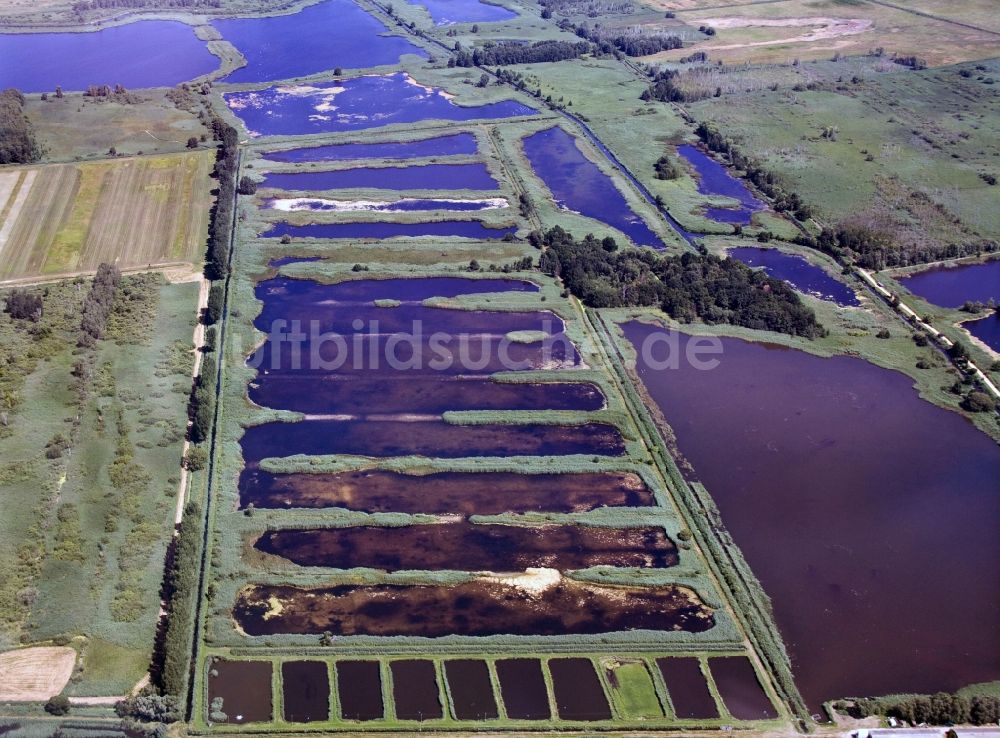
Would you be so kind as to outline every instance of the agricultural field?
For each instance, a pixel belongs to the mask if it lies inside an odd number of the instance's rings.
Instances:
[[[91,283],[83,278],[31,289],[42,296],[43,314],[37,322],[1,315],[5,364],[1,380],[5,401],[0,439],[2,519],[0,558],[5,575],[0,588],[0,642],[5,650],[27,644],[56,642],[71,654],[67,694],[89,696],[121,695],[142,679],[149,667],[159,610],[155,596],[162,578],[164,553],[173,531],[193,356],[191,344],[198,284],[167,284],[157,275],[124,276],[110,314],[106,336],[91,351],[95,373],[87,379],[73,375],[82,357],[76,346],[80,325],[80,310]]]
[[[5,204],[0,209],[0,278],[7,280],[92,271],[102,262],[117,264],[121,269],[180,262],[197,263],[203,254],[210,202],[209,191],[213,156],[208,150],[194,153],[9,169],[0,170],[0,190]]]

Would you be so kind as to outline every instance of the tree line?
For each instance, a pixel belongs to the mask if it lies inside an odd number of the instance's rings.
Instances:
[[[78,0],[72,4],[72,10],[78,14],[99,9],[134,9],[151,7],[162,8],[221,8],[221,0]]]
[[[234,215],[234,199],[237,185],[238,151],[239,138],[236,129],[220,118],[216,117],[212,121],[213,136],[220,144],[217,155],[214,171],[219,183],[216,202],[210,214],[209,237],[205,271],[207,277],[212,280],[224,279],[228,272],[229,245]]]
[[[620,307],[641,306],[658,307],[676,320],[687,323],[697,320],[710,324],[727,324],[812,338],[825,335],[825,329],[817,322],[814,312],[803,304],[793,289],[781,280],[772,278],[733,259],[687,253],[680,256],[667,256],[648,249],[629,248],[619,251],[615,239],[608,237],[600,240],[589,234],[580,241],[557,225],[543,234],[535,232],[531,237],[535,244],[544,248],[539,265],[542,271],[561,279],[567,289],[590,307]]]
[[[486,65],[504,65],[562,61],[577,58],[594,50],[587,41],[573,42],[558,40],[547,40],[528,44],[521,44],[509,41],[497,42],[488,42],[471,50],[464,49],[456,42],[456,52],[449,62],[449,66],[468,67]]]
[[[33,128],[24,111],[25,98],[21,92],[13,87],[0,91],[0,164],[27,163],[37,161],[41,155],[41,150],[35,138]]]
[[[744,170],[746,178],[771,199],[775,210],[779,212],[790,212],[799,220],[805,220],[811,217],[812,213],[810,206],[805,203],[797,193],[787,191],[779,184],[777,175],[761,166],[758,162],[742,152],[733,141],[716,130],[706,122],[701,122],[696,128],[695,132],[704,145],[711,151],[724,155],[735,169]]]
[[[997,241],[979,240],[957,243],[952,242],[938,246],[916,246],[896,241],[892,232],[861,224],[843,223],[836,226],[824,228],[818,237],[800,236],[795,240],[800,244],[820,249],[844,263],[851,262],[868,269],[877,270],[996,252],[999,247]]]

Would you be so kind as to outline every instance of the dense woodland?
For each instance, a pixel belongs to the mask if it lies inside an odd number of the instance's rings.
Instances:
[[[620,251],[612,237],[599,240],[590,235],[579,241],[558,226],[542,234],[533,234],[533,240],[545,249],[540,261],[541,270],[561,279],[568,290],[592,307],[655,306],[681,322],[700,321],[711,324],[721,323],[812,338],[826,334],[812,310],[803,305],[795,291],[785,283],[732,259],[686,253],[681,256],[666,256],[649,249],[628,248]]]
[[[33,129],[23,110],[25,98],[18,89],[10,88],[0,92],[0,164],[25,163],[36,161],[41,157],[41,151],[35,139]]]

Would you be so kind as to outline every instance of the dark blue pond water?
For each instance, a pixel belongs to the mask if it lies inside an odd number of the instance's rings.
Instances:
[[[693,166],[698,176],[698,191],[703,194],[724,196],[737,199],[741,206],[737,208],[725,208],[711,207],[706,209],[706,216],[717,221],[731,223],[750,224],[752,213],[762,209],[763,205],[747,188],[744,183],[730,174],[724,166],[695,146],[685,144],[677,147],[678,153]]]
[[[508,20],[517,17],[517,14],[505,8],[476,0],[413,0],[415,4],[425,7],[430,14],[435,25],[448,25],[464,22],[492,22]]]
[[[327,83],[315,86],[273,87],[264,90],[230,93],[224,96],[228,105],[254,135],[290,135],[365,129],[394,124],[410,123],[430,119],[458,121],[501,118],[533,114],[537,111],[523,104],[510,100],[478,106],[461,106],[453,104],[439,89],[421,87],[403,73],[388,75],[372,75],[346,80],[342,83]]]
[[[935,304],[947,307],[960,307],[967,301],[987,302],[991,298],[1000,302],[1000,258],[984,263],[959,266],[951,268],[934,268],[897,280],[905,287],[913,293]]]
[[[491,176],[486,166],[481,163],[464,164],[430,164],[425,166],[372,168],[364,167],[332,171],[281,173],[269,173],[259,187],[287,190],[310,191],[356,188],[366,188],[396,190],[495,190],[500,186]]]
[[[265,305],[258,327],[278,318],[292,319],[289,311],[303,310],[307,313],[333,310],[331,306],[351,304],[372,305],[377,300],[392,299],[404,303],[418,303],[433,297],[450,298],[467,295],[501,292],[538,292],[538,284],[526,280],[486,278],[480,279],[445,277],[372,279],[353,279],[330,284],[325,284],[311,280],[278,277],[258,283],[254,293]]]
[[[280,151],[265,152],[264,155],[268,160],[284,162],[336,161],[373,158],[378,159],[404,159],[439,156],[472,155],[477,153],[477,144],[475,136],[469,132],[408,142],[364,143],[352,143],[299,148]]]
[[[753,247],[741,247],[728,250],[728,255],[750,266],[763,268],[768,275],[785,281],[801,292],[845,306],[856,306],[860,304],[854,292],[848,286],[831,276],[824,270],[800,256],[785,253],[776,249],[769,249]]]
[[[403,54],[415,54],[426,58],[425,52],[404,38],[384,34],[388,28],[351,0],[326,0],[293,14],[260,18],[229,19],[213,21],[212,25],[246,57],[248,64],[225,77],[226,82],[241,83],[279,80],[310,75],[337,67],[360,68],[396,63]]]
[[[392,202],[375,202],[367,203],[366,212],[413,212],[442,210],[446,211],[469,212],[496,208],[498,205],[490,200],[421,199],[417,198],[407,198]],[[295,208],[279,207],[275,209],[321,212],[329,211],[338,212],[350,211],[347,206],[354,202],[302,198],[295,201]],[[265,207],[275,208],[276,200],[272,198],[265,201]]]
[[[522,139],[524,150],[535,172],[549,189],[560,206],[601,221],[625,233],[634,243],[647,246],[662,247],[663,243],[649,227],[629,207],[624,197],[609,178],[577,148],[574,138],[560,127],[556,126]]]
[[[283,222],[276,223],[261,235],[268,237],[278,237],[286,235],[293,237],[320,238],[386,239],[395,237],[450,236],[479,239],[500,239],[516,230],[515,226],[496,228],[488,227],[479,221],[436,221],[423,223],[358,222],[293,225]]]
[[[171,86],[217,70],[219,59],[209,53],[205,42],[197,38],[192,27],[180,22],[147,20],[108,28],[96,32],[0,34],[0,88],[16,87],[24,92],[52,91],[58,84],[66,91],[84,90],[90,85],[121,84],[128,88]]]
[[[973,321],[966,322],[963,325],[970,333],[978,338],[995,351],[1000,352],[1000,315],[995,313],[987,317]]]

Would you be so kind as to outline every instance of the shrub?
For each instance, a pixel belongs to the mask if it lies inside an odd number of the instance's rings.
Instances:
[[[71,705],[68,697],[64,695],[57,695],[52,697],[45,703],[44,707],[45,711],[52,715],[61,716],[69,714]]]
[[[997,408],[997,403],[995,399],[986,393],[981,391],[976,390],[969,393],[962,401],[962,407],[970,412],[994,412]]]
[[[184,465],[187,470],[192,471],[199,471],[205,469],[208,463],[208,455],[207,451],[199,447],[191,447],[188,451],[184,459]]]

